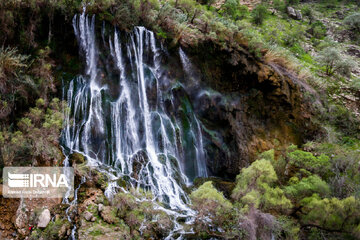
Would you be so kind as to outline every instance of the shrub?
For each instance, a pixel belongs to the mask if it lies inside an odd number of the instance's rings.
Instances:
[[[296,240],[300,239],[298,237],[300,231],[300,227],[298,223],[293,219],[289,217],[285,216],[279,216],[277,219],[278,229],[274,233],[276,237],[274,238],[276,239]]]
[[[326,4],[326,7],[331,8],[337,7],[335,6],[338,4],[338,0],[322,0],[322,2]]]
[[[277,181],[277,176],[273,167],[269,161],[264,159],[254,161],[248,168],[243,168],[240,173],[237,177],[236,181],[237,185],[233,191],[232,196],[234,199],[245,205],[252,206],[269,211],[269,210],[283,212],[287,210],[292,207],[290,202],[285,196],[282,190],[278,187],[274,188],[270,187]]]
[[[39,164],[39,162],[46,166],[58,164],[62,158],[62,154],[58,144],[59,144],[59,136],[62,128],[63,114],[63,108],[65,108],[65,103],[59,101],[58,99],[54,98],[49,107],[35,108],[31,108],[27,114],[17,122],[18,129],[19,131],[14,132],[5,129],[2,131],[0,139],[1,143],[0,150],[1,156],[6,166],[12,165],[17,166],[17,165],[22,166],[30,163],[35,165]],[[32,162],[35,158],[36,162]]]
[[[218,192],[213,186],[211,180],[203,184],[196,190],[191,193],[190,197],[193,203],[193,206],[198,213],[194,225],[197,232],[205,234],[214,231],[211,229],[215,229],[222,228],[225,232],[223,236],[233,237],[241,235],[238,229],[234,229],[233,227],[236,223],[237,215],[237,211],[233,207],[230,201],[225,198],[222,193]],[[211,218],[211,223],[205,219]]]
[[[289,47],[291,47],[293,46],[304,38],[305,33],[303,28],[301,26],[297,25],[295,25],[295,26],[291,28],[292,29],[285,32],[284,35],[282,39],[284,44]]]
[[[351,15],[346,17],[344,20],[344,24],[348,26],[349,29],[357,33],[360,33],[360,13],[355,13]]]
[[[322,153],[319,157],[315,157],[312,153],[303,151],[301,150],[296,150],[294,151],[289,153],[287,157],[288,157],[289,162],[287,163],[289,164],[288,168],[290,167],[294,167],[298,170],[300,169],[304,169],[311,172],[321,174],[319,175],[324,175],[329,169],[330,164],[329,159],[330,158],[323,154]]]
[[[261,25],[267,16],[268,12],[267,7],[263,4],[258,4],[253,10],[251,14],[253,22],[258,25]]]
[[[305,225],[309,225],[316,226],[323,229],[328,230],[343,232],[353,233],[360,221],[360,203],[353,196],[343,199],[334,198],[328,199],[330,198],[321,199],[318,195],[314,194],[313,196],[306,198],[301,201],[302,209],[301,222]]]
[[[311,24],[314,18],[314,15],[313,10],[308,6],[304,6],[306,7],[302,8],[302,11],[301,11],[303,15],[304,16],[309,18]]]
[[[301,181],[298,181],[297,177],[293,177],[290,182],[294,182],[285,188],[285,192],[287,196],[294,200],[299,200],[305,197],[308,197],[316,193],[322,196],[326,196],[330,193],[330,189],[327,183],[320,178],[319,176],[315,175],[311,175],[311,176],[301,179]]]
[[[281,12],[285,12],[286,8],[285,2],[282,0],[274,0],[273,3],[273,7],[277,10]]]
[[[346,76],[350,76],[352,70],[355,66],[355,65],[354,61],[348,58],[346,58],[342,57],[338,49],[332,47],[328,47],[321,51],[317,59],[320,65],[324,67],[327,75],[332,76],[335,72],[339,72],[338,73]]]
[[[238,0],[226,0],[226,1],[221,7],[221,11],[220,9],[219,13],[227,15],[231,17],[231,19],[235,20],[239,20],[244,18],[248,13],[248,9],[245,5],[241,5]]]
[[[327,32],[326,26],[321,22],[319,21],[317,21],[311,24],[311,29],[312,35],[316,38],[321,39],[325,37]]]

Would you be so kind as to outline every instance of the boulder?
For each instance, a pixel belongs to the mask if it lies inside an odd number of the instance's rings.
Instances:
[[[300,10],[295,10],[295,9],[291,7],[287,7],[287,10],[288,16],[294,19],[298,20],[302,20],[302,15]]]
[[[92,213],[88,212],[90,211],[85,211],[84,214],[84,218],[88,221],[94,222],[96,220]]]
[[[38,225],[37,223],[38,228],[46,228],[46,227],[49,223],[51,219],[50,211],[48,209],[44,209],[41,213],[38,219]]]
[[[100,203],[98,206],[98,212],[102,212],[104,208],[104,205]]]
[[[289,17],[296,19],[297,17],[296,13],[294,8],[290,7],[287,7],[287,12]]]

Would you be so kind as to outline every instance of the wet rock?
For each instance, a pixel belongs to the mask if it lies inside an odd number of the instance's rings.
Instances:
[[[295,10],[296,15],[296,19],[298,20],[302,20],[302,15],[300,10]]]
[[[252,62],[250,57],[239,61],[238,65],[234,66],[227,62],[228,52],[211,50],[211,54],[218,57],[211,58],[202,55],[200,50],[204,50],[209,45],[205,45],[196,51],[196,61],[205,72],[204,82],[212,86],[215,91],[211,92],[204,92],[194,95],[193,100],[194,107],[204,126],[204,148],[211,160],[207,163],[209,174],[229,180],[234,180],[240,169],[256,159],[259,153],[276,147],[286,148],[290,144],[301,144],[303,139],[312,139],[319,130],[318,125],[312,123],[311,118],[313,109],[308,101],[303,100],[302,89],[315,94],[314,90],[290,72],[283,66],[276,63],[261,64]]]
[[[85,158],[82,154],[78,153],[74,153],[70,155],[70,159],[72,163],[81,164],[85,162]]]
[[[149,158],[146,151],[142,150],[141,150],[134,154],[132,161],[133,163],[133,171],[130,175],[136,179],[140,178],[139,177],[140,172],[145,165],[146,165],[149,160]]]
[[[41,213],[38,219],[37,227],[38,226],[40,228],[46,228],[49,223],[51,219],[50,211],[48,209],[44,209]]]

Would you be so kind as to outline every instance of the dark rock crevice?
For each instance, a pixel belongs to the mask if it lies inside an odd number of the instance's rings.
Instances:
[[[209,141],[206,148],[208,156],[208,168],[213,175],[233,180],[242,168],[255,160],[258,154],[272,148],[282,150],[291,144],[299,145],[314,137],[318,130],[318,126],[310,120],[314,112],[310,103],[303,98],[303,90],[315,94],[314,90],[286,69],[274,64],[266,64],[256,59],[250,54],[245,51],[236,53],[218,49],[205,44],[195,49],[188,49],[190,57],[195,66],[202,72],[202,84],[217,91],[213,94],[202,94],[200,98],[193,101],[197,112],[204,124],[205,135]],[[232,61],[235,54],[237,61]],[[215,131],[220,136],[213,136]]]

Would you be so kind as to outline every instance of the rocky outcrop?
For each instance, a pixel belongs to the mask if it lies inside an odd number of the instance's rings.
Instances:
[[[217,91],[201,91],[193,95],[192,102],[204,125],[204,133],[208,141],[205,145],[207,154],[209,156],[207,165],[212,175],[218,176],[229,179],[234,179],[242,167],[247,166],[250,162],[254,161],[259,153],[274,148],[280,151],[290,144],[300,144],[316,135],[318,128],[310,119],[313,114],[311,104],[304,99],[303,92],[315,92],[295,75],[275,63],[267,64],[254,58],[245,51],[241,52],[232,52],[221,50],[210,50],[214,47],[204,46],[208,51],[196,51],[192,56],[192,61],[196,63],[202,74],[202,83]]]

